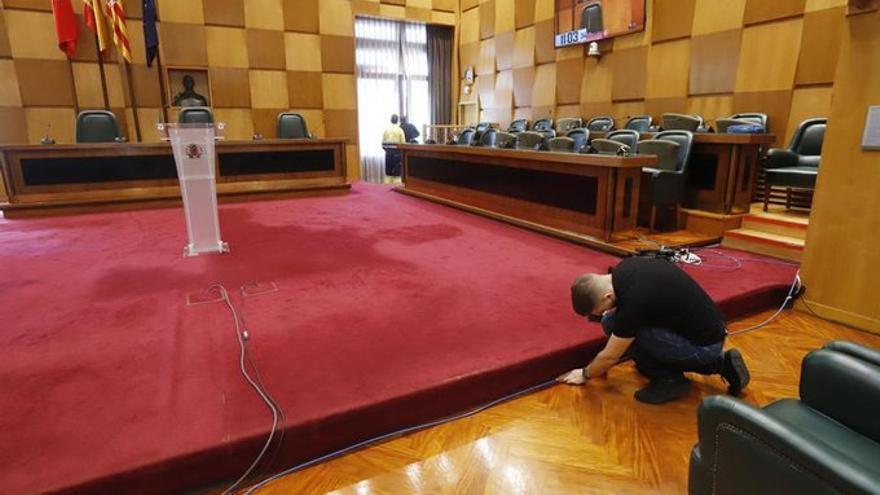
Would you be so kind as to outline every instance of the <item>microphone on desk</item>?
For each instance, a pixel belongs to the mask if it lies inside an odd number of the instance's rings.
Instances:
[[[41,139],[40,144],[45,145],[52,145],[56,144],[55,140],[50,136],[51,127],[51,123],[50,122],[47,126],[47,130],[45,136]]]

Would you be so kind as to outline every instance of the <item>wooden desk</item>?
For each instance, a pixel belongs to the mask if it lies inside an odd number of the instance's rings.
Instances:
[[[772,144],[776,137],[772,134],[737,134],[715,133],[694,133],[694,146],[691,153],[685,207],[724,214],[737,213],[748,213],[755,188],[760,156],[760,148]],[[642,133],[642,139],[651,139],[655,133]],[[591,132],[591,137],[604,137],[605,133],[599,132]]]
[[[572,232],[593,237],[605,243],[613,241],[615,234],[636,228],[641,168],[656,163],[655,156],[625,157],[442,145],[400,145],[404,162],[404,185],[399,191],[431,199],[544,232],[557,235]]]
[[[180,192],[172,150],[168,143],[109,143],[43,146],[27,145],[0,147],[0,160],[7,203],[0,203],[0,208],[8,218],[65,213],[180,204]],[[350,187],[346,180],[345,139],[273,140],[254,141],[221,141],[217,143],[217,188],[220,201],[261,197],[270,198],[347,191]]]

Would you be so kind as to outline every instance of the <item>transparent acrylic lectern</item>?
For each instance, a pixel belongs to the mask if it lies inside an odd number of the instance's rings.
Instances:
[[[170,141],[174,155],[183,202],[189,241],[184,250],[184,256],[195,256],[208,253],[223,253],[229,251],[228,243],[221,241],[219,224],[215,175],[216,163],[215,140],[222,139],[223,124],[203,123],[182,124],[166,123],[158,123],[157,129],[165,140]]]

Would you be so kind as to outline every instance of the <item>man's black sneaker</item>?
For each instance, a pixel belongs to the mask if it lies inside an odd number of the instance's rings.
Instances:
[[[666,378],[652,379],[648,385],[642,389],[635,392],[634,398],[640,402],[652,404],[661,404],[681,398],[689,392],[691,388],[691,382],[683,376],[676,376],[678,377]]]
[[[741,354],[737,349],[730,349],[724,353],[724,358],[723,367],[721,373],[722,378],[728,383],[728,394],[735,396],[739,396],[749,383],[750,379],[750,374]]]

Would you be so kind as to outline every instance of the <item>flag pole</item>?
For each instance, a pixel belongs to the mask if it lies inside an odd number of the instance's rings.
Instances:
[[[79,114],[80,110],[77,92],[76,93],[76,88],[75,77],[72,60],[68,56],[68,65],[70,76],[72,94],[73,98],[74,110],[77,115]]]
[[[97,33],[94,37],[95,39],[99,70],[101,82],[102,92],[105,110],[109,110],[110,109],[108,93],[106,82],[105,72],[103,60],[103,55],[100,49],[100,44]]]
[[[138,105],[136,95],[133,86],[133,80],[132,76],[131,65],[123,58],[123,62],[126,72],[128,84],[129,95],[132,107],[136,136],[139,143],[142,139],[140,122],[138,114]]]

